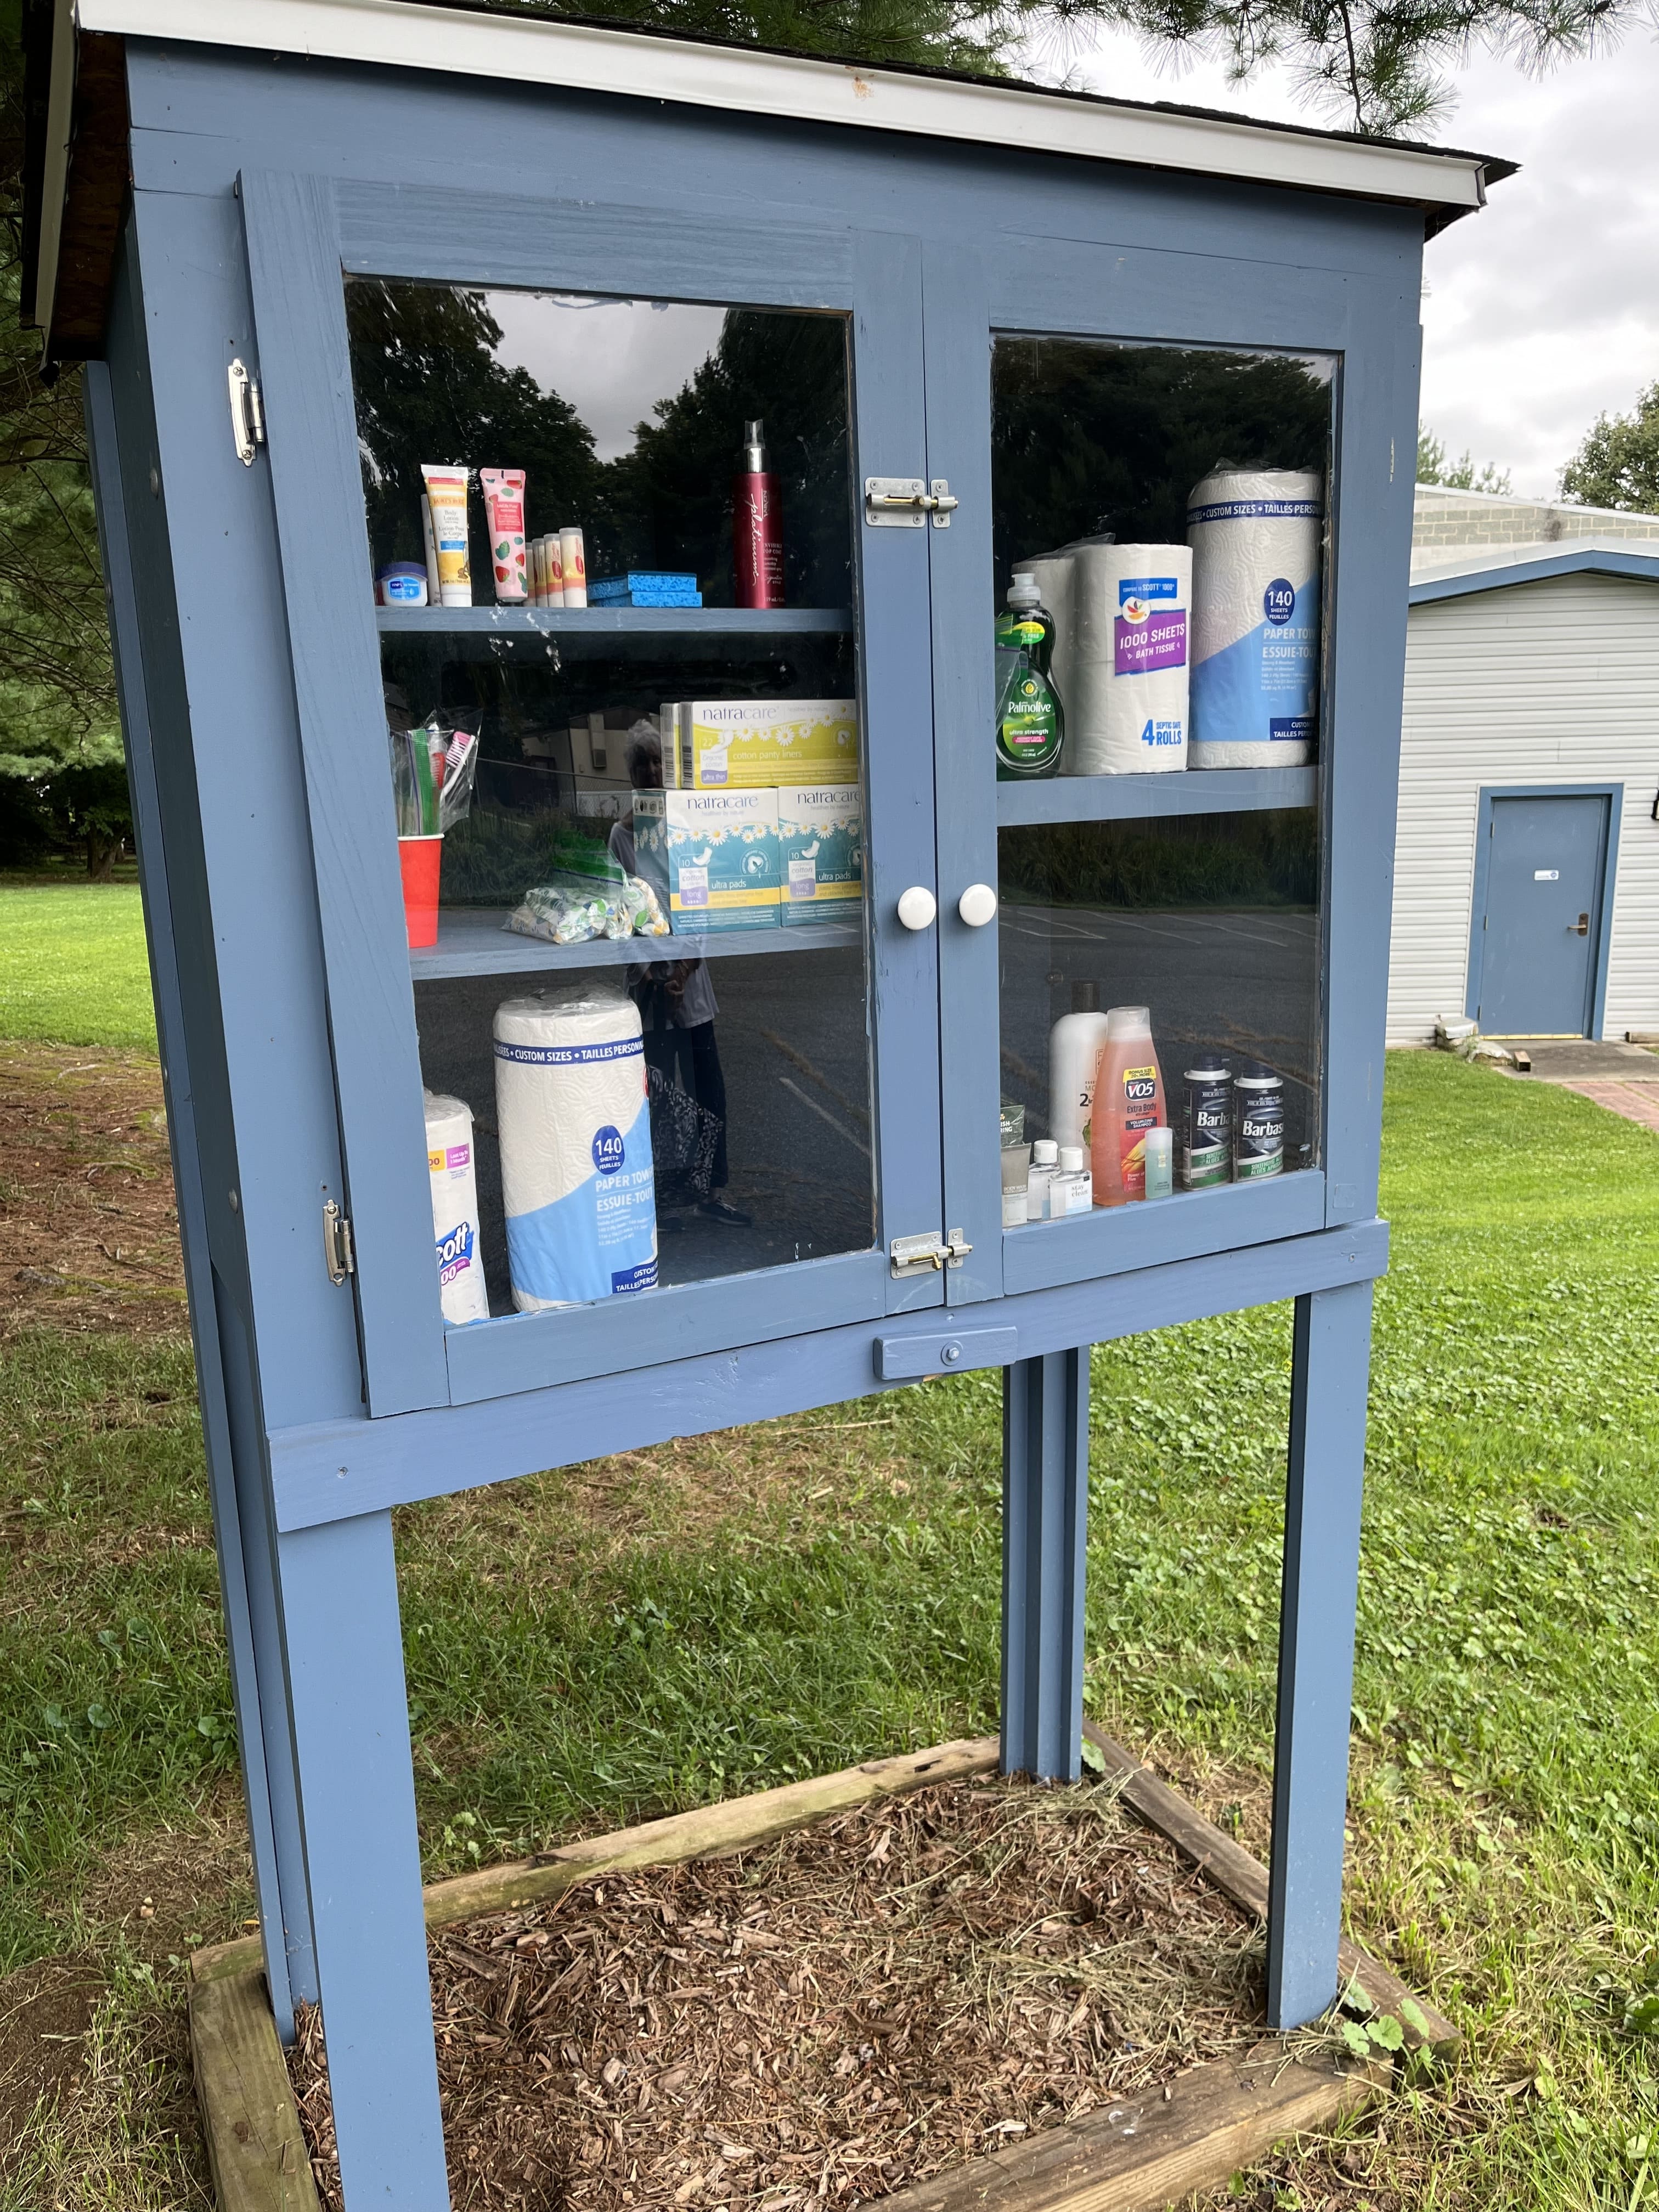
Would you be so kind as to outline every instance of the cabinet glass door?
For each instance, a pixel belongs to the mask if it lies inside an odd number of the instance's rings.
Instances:
[[[972,776],[996,831],[959,865],[995,885],[994,928],[946,933],[945,1004],[987,985],[994,934],[997,1062],[961,1031],[945,1071],[979,1054],[969,1091],[983,1127],[957,1128],[946,1169],[982,1237],[993,1204],[1000,1206],[1000,1282],[986,1267],[963,1298],[1080,1279],[1322,1227],[1323,866],[1321,828],[1336,357],[1328,352],[1226,344],[1163,343],[1090,331],[999,327],[993,310],[983,335],[981,568],[957,586],[978,632],[982,720]]]
[[[744,301],[699,295],[699,253],[682,238],[673,289],[627,280],[666,273],[640,221],[603,229],[613,248],[547,254],[542,282],[468,282],[386,250],[354,268],[348,203],[336,297],[359,481],[348,496],[356,564],[337,564],[374,659],[357,690],[360,833],[398,890],[372,917],[388,988],[404,1000],[379,1074],[343,1031],[330,945],[336,1053],[360,1072],[341,1088],[359,1250],[378,1233],[412,1257],[410,1211],[424,1212],[421,1282],[386,1285],[384,1315],[441,1309],[447,1395],[465,1398],[628,1368],[939,1301],[939,1276],[891,1274],[881,1175],[921,1188],[923,1223],[939,1218],[937,1121],[914,1110],[937,1094],[936,969],[930,939],[881,950],[873,885],[932,863],[925,654],[884,683],[864,648],[860,611],[873,590],[911,595],[925,635],[925,565],[867,574],[854,490],[866,444],[886,467],[921,447],[920,300],[885,286],[882,316],[860,315],[860,269],[811,267]],[[378,1218],[362,1220],[358,1168],[393,1130],[406,1150]],[[368,1286],[362,1294],[371,1395],[377,1368]],[[706,241],[708,260],[731,270],[731,233]]]

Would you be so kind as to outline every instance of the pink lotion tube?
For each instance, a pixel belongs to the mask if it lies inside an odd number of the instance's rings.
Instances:
[[[525,471],[483,469],[478,472],[484,499],[495,598],[497,604],[519,604],[526,601],[529,588],[524,529]]]

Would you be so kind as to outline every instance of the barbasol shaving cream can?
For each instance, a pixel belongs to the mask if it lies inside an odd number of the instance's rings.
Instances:
[[[1233,1129],[1233,1077],[1224,1064],[1206,1061],[1184,1071],[1180,1170],[1181,1188],[1190,1191],[1228,1182],[1232,1177]]]
[[[1236,1124],[1234,1140],[1234,1174],[1237,1181],[1259,1179],[1280,1173],[1283,1167],[1285,1115],[1285,1087],[1282,1077],[1263,1069],[1235,1078]]]

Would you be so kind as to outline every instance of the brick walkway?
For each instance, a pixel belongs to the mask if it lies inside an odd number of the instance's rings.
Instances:
[[[1626,1081],[1613,1079],[1595,1079],[1559,1081],[1559,1086],[1570,1090],[1659,1135],[1659,1081],[1650,1079]]]

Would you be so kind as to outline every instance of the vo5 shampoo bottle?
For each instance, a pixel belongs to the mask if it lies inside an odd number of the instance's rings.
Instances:
[[[1146,1139],[1149,1129],[1167,1126],[1165,1091],[1146,1006],[1109,1009],[1092,1102],[1091,1144],[1094,1204],[1109,1206],[1146,1198]]]

